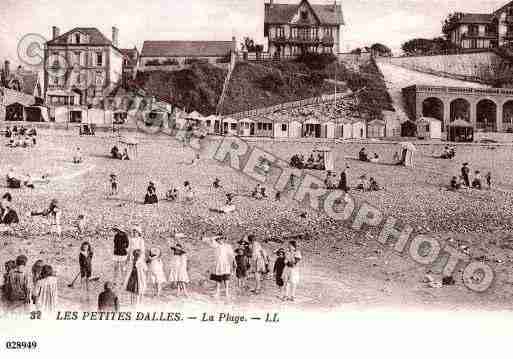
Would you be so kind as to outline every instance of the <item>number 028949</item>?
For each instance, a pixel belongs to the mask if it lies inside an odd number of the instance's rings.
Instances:
[[[6,341],[5,346],[6,349],[15,350],[33,350],[37,349],[37,345],[38,346],[36,341],[28,341],[12,340],[10,341]]]

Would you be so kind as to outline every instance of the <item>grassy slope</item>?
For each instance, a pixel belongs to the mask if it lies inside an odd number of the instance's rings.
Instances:
[[[384,81],[375,64],[371,63],[362,64],[358,72],[348,69],[343,65],[331,64],[322,69],[313,70],[303,63],[293,62],[269,63],[262,64],[241,62],[237,64],[232,76],[223,108],[221,113],[229,114],[322,95],[334,92],[334,85],[324,82],[323,78],[329,78],[347,82],[348,87],[355,91],[365,87],[366,91],[360,94],[361,112],[371,112],[373,117],[381,113],[381,109],[391,109],[391,101],[386,89]],[[205,65],[195,65],[188,69],[174,72],[156,71],[138,74],[137,84],[146,89],[149,93],[170,101],[189,111],[196,110],[205,115],[215,113],[217,103],[221,92],[226,71],[209,64]],[[338,90],[345,91],[343,87],[339,85]]]

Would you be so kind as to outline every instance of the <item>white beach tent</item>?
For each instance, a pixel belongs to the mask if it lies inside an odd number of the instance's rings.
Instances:
[[[333,119],[322,124],[322,137],[330,139],[332,139],[336,138],[336,127],[337,127]]]
[[[238,121],[238,132],[239,136],[251,136],[255,134],[255,121],[249,118],[244,118]]]
[[[313,152],[316,153],[321,153],[323,157],[324,161],[324,169],[327,171],[334,171],[335,165],[335,161],[334,154],[331,148],[322,146],[324,147],[319,147],[314,149]]]
[[[294,120],[289,122],[289,138],[300,138],[302,134],[302,123],[296,120]]]
[[[413,168],[414,166],[414,158],[415,154],[417,151],[416,147],[410,142],[400,142],[399,145],[401,149],[401,162],[402,160],[404,166]]]
[[[223,133],[227,135],[236,135],[237,133],[237,128],[238,122],[237,120],[230,117],[225,117],[227,118],[223,118],[222,123],[223,129]]]
[[[417,137],[427,139],[441,139],[441,121],[435,118],[429,117],[422,117],[416,121],[417,126]]]

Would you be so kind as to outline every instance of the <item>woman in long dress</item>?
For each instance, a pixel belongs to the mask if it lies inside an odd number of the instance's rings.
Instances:
[[[235,256],[234,251],[231,245],[224,242],[224,237],[220,235],[213,237],[203,237],[202,241],[208,242],[215,250],[215,265],[214,270],[210,278],[216,282],[216,288],[215,297],[219,299],[222,285],[224,285],[226,297],[230,299],[230,291],[229,284],[230,278],[235,266],[234,262]]]
[[[131,305],[139,305],[142,301],[142,299],[147,287],[146,278],[147,267],[143,257],[140,250],[137,249],[133,251],[132,257],[132,265],[125,282],[125,286],[126,290],[130,293]]]
[[[43,265],[41,273],[41,278],[36,282],[33,293],[34,302],[37,309],[41,311],[50,313],[55,311],[57,303],[58,293],[57,277],[54,276],[53,272],[53,268],[49,265]]]
[[[296,289],[300,279],[298,264],[302,257],[301,252],[297,249],[297,245],[296,241],[290,241],[288,249],[285,256],[285,263],[286,265],[282,277],[285,284],[285,295],[284,300],[294,301],[295,297]]]
[[[145,244],[145,240],[142,236],[142,228],[136,225],[132,227],[131,234],[129,241],[128,262],[130,262],[133,258],[133,254],[135,250],[139,250],[141,252],[141,256],[144,258],[146,254]]]

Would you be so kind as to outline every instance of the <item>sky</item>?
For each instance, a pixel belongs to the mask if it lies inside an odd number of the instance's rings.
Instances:
[[[246,35],[253,38],[259,43],[264,43],[263,28],[263,0],[91,0],[81,1],[59,0],[2,0],[0,23],[0,60],[8,59],[15,64],[19,63],[17,53],[18,45],[26,34],[34,33],[50,40],[52,26],[59,26],[61,34],[75,27],[96,27],[110,38],[112,25],[119,28],[120,47],[132,48],[136,45],[140,51],[144,40],[230,40],[233,35],[239,39]],[[378,42],[384,43],[398,53],[402,42],[415,37],[432,37],[440,35],[441,23],[447,14],[454,11],[490,13],[503,5],[508,1],[501,0],[343,0],[342,5],[346,24],[343,28],[341,43],[341,52]],[[334,0],[311,0],[312,3],[332,4]],[[298,3],[300,0],[273,0],[277,3]]]

